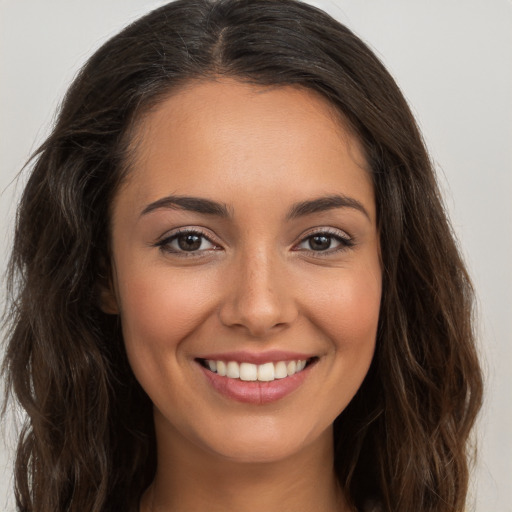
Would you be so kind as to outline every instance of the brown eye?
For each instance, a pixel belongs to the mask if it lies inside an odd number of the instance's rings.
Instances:
[[[156,244],[161,250],[167,253],[181,254],[188,253],[192,254],[195,253],[201,254],[207,251],[219,249],[219,247],[215,244],[201,232],[188,230],[186,231],[181,231],[163,239]]]
[[[309,246],[310,249],[316,251],[324,251],[331,248],[332,240],[332,236],[322,234],[316,235],[308,238]]]
[[[195,251],[201,249],[202,240],[203,236],[194,233],[192,234],[185,234],[179,235],[176,239],[178,245],[181,250],[186,251]]]
[[[303,238],[301,242],[296,246],[294,250],[300,250],[315,253],[326,253],[326,255],[347,249],[354,245],[353,239],[343,231],[336,230],[336,232],[324,231],[317,232]]]

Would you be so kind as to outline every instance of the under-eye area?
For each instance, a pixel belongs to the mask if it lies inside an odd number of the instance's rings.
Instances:
[[[257,364],[246,362],[229,361],[205,359],[196,359],[203,367],[220,376],[232,379],[238,379],[244,381],[254,381],[267,382],[292,376],[302,371],[306,368],[314,364],[318,361],[319,357],[312,357],[308,359],[298,360],[287,360]]]

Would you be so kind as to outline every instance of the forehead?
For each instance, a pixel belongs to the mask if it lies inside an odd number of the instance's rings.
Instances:
[[[230,79],[191,82],[175,91],[148,113],[139,123],[134,139],[131,171],[125,184],[142,201],[150,202],[165,194],[179,194],[198,195],[217,199],[218,195],[235,197],[240,189],[250,189],[253,195],[279,193],[285,189],[298,201],[308,194],[330,194],[335,188],[357,189],[373,203],[373,189],[363,153],[359,143],[335,108],[316,92],[302,88],[289,86],[271,87],[255,86]]]

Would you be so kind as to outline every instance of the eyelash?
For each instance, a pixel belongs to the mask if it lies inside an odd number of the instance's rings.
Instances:
[[[177,231],[154,244],[157,247],[164,253],[176,255],[180,257],[199,257],[204,256],[206,251],[219,250],[219,245],[214,242],[209,235],[198,229],[184,228]],[[340,231],[327,228],[312,231],[301,238],[300,242],[294,246],[294,251],[301,251],[295,248],[311,240],[315,237],[319,237],[323,236],[331,240],[333,239],[339,243],[339,246],[333,249],[330,247],[324,250],[320,250],[306,249],[306,251],[315,257],[323,257],[347,250],[354,246],[355,242],[353,238],[346,234],[342,235]],[[171,243],[176,242],[181,235],[188,235],[197,236],[213,245],[213,249],[207,249],[187,251],[182,249],[171,248]]]
[[[218,250],[219,246],[215,242],[211,240],[211,237],[207,235],[202,231],[198,229],[187,228],[183,228],[166,237],[155,244],[155,246],[159,247],[162,252],[168,253],[182,257],[197,257],[204,256],[205,251],[210,250]],[[170,244],[178,239],[181,235],[195,235],[207,241],[216,248],[213,249],[189,251],[171,248]]]
[[[333,239],[339,243],[339,246],[335,248],[329,248],[325,250],[320,250],[306,249],[311,256],[318,257],[327,257],[330,255],[342,252],[353,247],[355,244],[354,238],[343,232],[330,228],[321,228],[305,234],[301,239],[301,240],[295,247],[311,241],[315,237],[319,237],[324,236],[332,241]]]

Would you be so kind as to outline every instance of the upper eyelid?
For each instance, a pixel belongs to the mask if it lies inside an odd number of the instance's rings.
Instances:
[[[354,237],[344,230],[330,227],[321,227],[319,228],[314,228],[302,234],[298,241],[293,244],[292,251],[299,252],[305,252],[315,256],[316,257],[324,258],[343,251],[353,248],[356,244]],[[311,249],[298,249],[298,246],[304,243],[310,238],[316,235],[321,235],[323,234],[339,239],[340,247],[334,248],[330,248],[324,251],[315,251]]]
[[[201,228],[179,228],[171,232],[167,232],[151,245],[169,256],[192,258],[196,259],[207,256],[212,251],[216,251],[219,249],[223,249],[218,242],[212,239],[214,237],[208,236]],[[190,251],[183,250],[175,247],[171,248],[171,246],[181,234],[195,234],[200,236],[210,243],[213,247],[205,249],[201,249]]]
[[[336,237],[341,238],[348,241],[353,241],[354,237],[350,233],[345,230],[340,229],[326,226],[327,227],[318,227],[312,228],[302,233],[298,239],[297,243],[317,234],[327,234]]]
[[[156,239],[154,245],[158,245],[167,242],[172,239],[173,239],[182,234],[190,233],[199,235],[203,237],[213,244],[220,245],[220,244],[217,240],[217,236],[213,236],[201,228],[197,227],[181,227],[167,232],[161,236]]]

